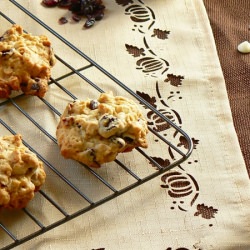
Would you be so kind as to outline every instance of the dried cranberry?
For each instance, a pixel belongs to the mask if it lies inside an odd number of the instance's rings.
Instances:
[[[71,0],[59,0],[58,5],[59,7],[66,8],[70,7],[71,3]]]
[[[73,13],[72,18],[75,22],[79,22],[81,20],[81,16],[77,15],[78,14],[74,14]]]
[[[85,28],[89,28],[93,26],[95,23],[95,18],[91,18],[87,20],[84,25]]]
[[[58,2],[58,0],[43,0],[42,2],[45,6],[49,7],[53,7],[57,6]]]
[[[105,6],[101,4],[99,5],[98,5],[95,7],[99,10],[104,10],[105,8]]]
[[[91,100],[90,103],[90,109],[93,110],[97,109],[99,105],[99,102],[96,100]]]
[[[98,11],[92,16],[94,17],[96,21],[100,21],[104,16],[104,12],[101,10],[99,11]]]
[[[61,17],[59,20],[59,24],[65,24],[69,21],[64,17]]]
[[[87,20],[84,25],[85,28],[89,28],[93,26],[95,22],[100,20],[103,18],[105,6],[103,4],[102,0],[42,0],[43,5],[47,6],[48,7],[52,7],[56,6],[66,8],[70,11],[72,12],[72,20],[79,22],[83,16],[87,18]],[[63,17],[59,19],[59,24],[64,24],[68,22],[68,20],[64,17]]]
[[[92,5],[89,5],[84,7],[82,12],[84,16],[85,15],[89,15],[93,13],[94,9]]]
[[[0,53],[2,53],[2,56],[10,55],[12,52],[11,50],[4,50]]]

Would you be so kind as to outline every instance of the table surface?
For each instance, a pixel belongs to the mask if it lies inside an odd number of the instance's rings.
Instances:
[[[166,250],[217,249],[225,250],[236,249],[248,250],[250,246],[250,230],[249,133],[249,94],[248,71],[250,54],[242,55],[237,50],[237,44],[249,38],[249,1],[185,0],[178,1],[172,0],[121,0],[105,1],[106,7],[104,18],[90,29],[82,29],[84,21],[77,23],[70,21],[65,25],[58,25],[58,20],[62,15],[71,20],[71,13],[61,8],[44,8],[38,0],[1,0],[0,34],[9,28],[10,24],[5,15],[31,33],[36,35],[45,34],[51,39],[58,60],[52,71],[53,82],[44,98],[22,96],[1,105],[0,118],[16,131],[22,134],[24,140],[44,159],[47,176],[45,184],[24,211],[0,211],[0,223],[20,240],[35,231],[42,234],[20,245],[16,249],[100,249],[104,250],[127,249],[162,249]],[[114,192],[130,185],[135,180],[114,161],[95,170],[89,170],[74,161],[64,159],[60,154],[54,139],[59,117],[68,102],[75,98],[96,98],[100,91],[90,86],[87,79],[91,79],[101,90],[110,91],[118,95],[131,96],[127,90],[99,71],[75,51],[82,51],[144,100],[148,102],[189,135],[194,145],[191,156],[170,170],[131,190],[92,209],[81,196],[82,191],[94,201],[100,201]],[[168,126],[146,107],[143,111],[148,120],[150,128],[171,141],[182,151],[188,150],[182,134]],[[159,164],[165,166],[177,159],[177,154],[151,132],[148,137],[149,147],[145,152]],[[157,170],[140,151],[135,150],[130,153],[117,156],[119,161],[140,176],[147,176]],[[12,240],[4,230],[0,230],[0,246],[11,244]],[[74,184],[75,191],[57,176],[59,172]],[[65,219],[69,215],[74,216],[72,220],[50,229],[51,225]],[[96,175],[107,181],[113,187],[103,187]],[[0,134],[11,133],[1,125]],[[87,208],[84,214],[79,213],[83,207]],[[48,28],[52,28],[58,35],[52,34]],[[43,228],[49,228],[49,232],[43,233]],[[50,136],[43,134],[44,128]],[[59,208],[48,197],[58,204]],[[21,107],[22,115],[17,107]],[[71,69],[78,69],[77,73]]]
[[[250,6],[249,1],[243,0],[238,1],[234,0],[226,1],[218,1],[204,0],[205,5],[213,32],[220,61],[224,76],[235,127],[249,176],[250,176],[250,155],[249,151],[250,141],[249,129],[250,119],[250,96],[249,75],[250,59],[249,54],[239,54],[236,49],[241,42],[250,40],[250,28],[249,14],[248,10]]]

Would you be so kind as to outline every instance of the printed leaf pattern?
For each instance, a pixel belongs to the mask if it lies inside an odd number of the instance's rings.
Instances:
[[[188,149],[188,145],[187,141],[184,136],[180,136],[179,140],[180,142],[177,146],[179,147],[184,146],[184,148]],[[196,145],[199,144],[199,140],[197,140],[193,138],[192,137],[193,146],[194,144],[194,149],[196,149]]]
[[[209,207],[203,204],[198,204],[197,207],[197,211],[194,215],[194,216],[198,216],[200,215],[203,217],[201,218],[209,219],[214,218],[216,213],[218,212],[218,209],[215,209],[211,206]]]
[[[170,82],[171,85],[177,87],[181,85],[182,85],[182,81],[184,78],[184,77],[179,75],[177,76],[173,74],[168,74],[167,77],[168,78],[163,81],[166,82]]]
[[[163,167],[166,167],[170,165],[170,161],[167,159],[164,160],[164,159],[157,157],[152,157],[152,159],[154,159],[157,163]],[[154,168],[154,164],[150,162],[150,163]]]
[[[182,121],[180,114],[177,111],[170,108],[171,103],[176,100],[175,97],[181,100],[180,91],[173,91],[173,88],[177,88],[183,84],[184,76],[170,73],[166,74],[169,69],[170,65],[167,60],[160,57],[152,48],[147,38],[152,37],[161,40],[165,40],[169,39],[170,31],[155,27],[156,16],[153,10],[144,4],[142,0],[115,0],[119,5],[126,6],[124,14],[129,16],[133,24],[132,31],[137,32],[142,35],[143,45],[141,49],[134,45],[125,44],[128,53],[134,57],[138,58],[136,62],[136,68],[147,76],[153,77],[157,78],[156,86],[156,95],[152,96],[144,92],[136,91],[139,96],[156,108],[171,121],[177,124],[181,127]],[[171,209],[177,207],[182,211],[187,212],[195,203],[200,194],[199,186],[196,180],[192,175],[187,173],[180,165],[179,167],[180,171],[169,171],[162,176],[164,183],[161,187],[167,189],[168,194],[173,200]],[[170,132],[170,124],[150,110],[147,112],[148,126],[155,131],[160,132],[162,136],[169,136]],[[198,204],[194,216],[201,216],[202,218],[209,219],[213,218],[218,211],[211,206],[207,206],[203,204]],[[172,137],[178,140],[177,146],[188,149],[188,143],[184,136],[176,132]],[[165,158],[151,156],[154,160],[162,166],[168,166],[171,162]],[[165,98],[161,90],[169,88],[170,95]],[[170,146],[168,149],[170,158],[175,160],[175,156]],[[199,140],[192,138],[194,150],[199,143]],[[175,250],[189,250],[186,248],[180,247]],[[165,108],[159,108],[158,106],[163,105]],[[165,250],[174,250],[170,247]],[[190,160],[188,164],[193,163]],[[150,163],[154,168],[154,164]]]
[[[152,37],[156,37],[155,36],[159,39],[166,40],[164,39],[168,39],[168,35],[170,34],[170,31],[168,31],[164,30],[164,31],[159,29],[155,29],[154,28]]]
[[[154,107],[156,107],[156,98],[154,97],[152,97],[147,94],[143,92],[136,91],[137,94],[146,101]]]
[[[134,57],[138,57],[142,55],[144,56],[145,55],[144,51],[146,51],[142,48],[140,48],[140,49],[136,47],[131,45],[125,44],[126,48],[129,53],[130,55],[131,53]]]

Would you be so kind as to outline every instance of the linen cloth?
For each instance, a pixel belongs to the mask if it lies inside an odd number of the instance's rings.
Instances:
[[[149,100],[153,99],[157,109],[171,114],[172,119],[192,137],[194,144],[193,153],[187,161],[163,175],[154,179],[131,191],[94,209],[79,217],[21,245],[17,249],[160,249],[168,250],[187,249],[250,249],[250,186],[245,164],[234,127],[225,84],[211,28],[203,1],[180,0],[139,1],[135,0],[113,1],[105,1],[106,8],[104,19],[88,30],[82,30],[82,23],[69,23],[59,26],[58,19],[63,15],[71,16],[66,10],[57,8],[49,9],[45,8],[36,0],[19,0],[23,5],[62,36],[88,55],[133,90]],[[54,37],[16,8],[9,1],[5,0],[0,3],[1,10],[31,33],[36,34],[46,33],[53,42],[55,52],[76,67],[82,67],[85,63]],[[23,133],[25,139],[52,162],[58,162],[63,166],[65,161],[59,155],[57,149],[53,147],[47,148],[40,134],[20,122],[18,117],[10,117],[8,109],[1,109],[2,114],[17,129]],[[32,103],[37,110],[42,103],[34,97],[20,104],[40,121],[47,130],[54,135],[58,119],[51,113],[37,113],[29,108]],[[44,189],[53,193],[61,202],[69,203],[72,211],[81,205],[68,195],[68,190],[59,189],[55,177],[49,173]],[[72,76],[71,81],[61,83],[80,98],[97,94],[90,89],[83,88],[78,78]],[[111,90],[116,94],[126,95],[126,92],[114,85],[100,74],[91,71],[88,73],[103,90]],[[70,99],[51,87],[45,98],[62,111]],[[48,214],[55,219],[59,216],[51,210],[36,197],[34,201],[39,214]],[[151,150],[164,159],[166,151],[150,136]],[[173,190],[171,175],[182,178],[179,195]],[[29,222],[17,216],[19,232],[28,230]],[[53,77],[57,78],[68,71],[57,64],[53,70]],[[65,173],[73,176],[78,184],[81,185],[81,173],[66,169]],[[112,171],[108,171],[116,185],[123,182],[122,175],[112,176]],[[1,19],[0,29],[2,33],[8,28],[9,23]],[[140,166],[141,162],[132,157],[126,162],[135,161]],[[94,190],[89,179],[90,191]],[[14,228],[15,215],[11,219]],[[149,64],[149,60],[154,63],[154,68]],[[106,171],[107,165],[99,170]],[[35,145],[34,140],[39,141],[39,145]]]
[[[250,41],[249,34],[250,34],[249,25],[249,14],[250,2],[245,0],[235,1],[234,0],[228,1],[218,1],[204,0],[205,5],[213,31],[218,53],[222,68],[225,80],[232,113],[235,127],[248,172],[250,177],[250,158],[249,149],[250,145],[249,130],[250,119],[249,115],[250,111],[250,99],[249,72],[250,59],[249,54],[242,54],[237,51],[237,46],[244,41]]]

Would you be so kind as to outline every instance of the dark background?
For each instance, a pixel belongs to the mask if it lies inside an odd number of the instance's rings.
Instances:
[[[249,176],[250,178],[250,54],[244,54],[237,52],[237,45],[244,41],[250,41],[250,0],[203,0],[206,8],[213,32],[222,69],[224,76],[235,127]]]

